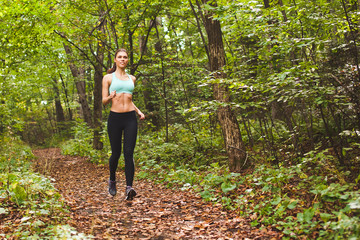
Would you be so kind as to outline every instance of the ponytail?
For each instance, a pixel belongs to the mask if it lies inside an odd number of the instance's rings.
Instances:
[[[107,72],[109,74],[110,74],[116,71],[116,63],[114,63],[112,68],[108,69]]]

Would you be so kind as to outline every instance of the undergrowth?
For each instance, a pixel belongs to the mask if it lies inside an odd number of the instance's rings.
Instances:
[[[242,216],[251,219],[251,225],[255,227],[271,227],[283,233],[283,239],[359,239],[360,233],[360,195],[356,185],[359,179],[354,183],[345,182],[346,173],[335,170],[334,159],[326,150],[309,152],[306,156],[277,166],[271,164],[265,159],[261,162],[253,163],[252,171],[247,170],[241,173],[229,173],[221,144],[209,144],[209,137],[197,135],[197,141],[191,137],[191,133],[180,125],[172,125],[169,129],[169,134],[174,141],[165,142],[165,131],[159,131],[153,134],[143,134],[139,136],[134,158],[137,164],[137,178],[150,179],[157,183],[166,185],[167,187],[193,191],[205,200],[218,204],[231,211],[235,211]],[[94,153],[91,147],[91,139],[92,133],[81,123],[73,128],[76,139],[66,143],[63,148],[63,153],[90,157],[91,162],[104,162],[110,153],[108,141],[104,141],[104,148],[102,152]],[[123,165],[123,160],[118,162]]]
[[[74,228],[66,224],[66,207],[63,202],[60,195],[54,187],[51,180],[31,170],[31,164],[30,160],[34,157],[30,148],[26,146],[19,140],[10,136],[5,137],[1,137],[0,152],[1,150],[0,161],[0,221],[0,238],[5,239],[88,239],[91,237],[77,233]]]
[[[332,164],[333,160],[331,155],[324,151],[311,152],[301,159],[297,159],[297,164],[275,166],[268,163],[259,163],[253,167],[253,172],[231,173],[222,159],[213,158],[217,155],[207,155],[203,152],[194,153],[196,146],[194,142],[189,141],[187,133],[177,132],[178,141],[170,143],[163,142],[163,136],[143,136],[139,145],[141,155],[138,164],[139,172],[136,177],[149,179],[167,186],[184,190],[191,190],[198,194],[206,201],[223,204],[222,206],[252,220],[251,225],[255,227],[272,227],[283,233],[283,239],[304,239],[308,238],[325,239],[359,239],[360,233],[360,195],[355,183],[347,183],[343,178],[347,173],[337,172]],[[188,140],[182,141],[181,136]]]
[[[65,155],[77,156],[88,157],[90,162],[97,163],[103,163],[105,159],[107,159],[109,155],[109,147],[106,141],[104,140],[106,136],[105,130],[102,135],[103,137],[102,142],[105,142],[105,147],[101,151],[93,149],[93,137],[94,133],[92,129],[81,119],[77,119],[76,124],[71,128],[71,132],[73,136],[71,139],[60,144],[61,153]]]

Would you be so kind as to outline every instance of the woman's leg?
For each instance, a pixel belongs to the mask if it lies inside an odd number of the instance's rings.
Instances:
[[[121,125],[116,113],[110,112],[110,114],[108,120],[108,127],[107,125],[108,134],[110,142],[112,154],[111,155],[109,161],[110,181],[115,181],[116,177],[116,172],[118,165],[118,161],[120,157],[121,153],[122,131]]]
[[[133,182],[135,169],[133,156],[136,143],[137,135],[137,120],[135,112],[130,112],[124,129],[124,148],[125,168],[126,182],[127,186],[132,186]]]

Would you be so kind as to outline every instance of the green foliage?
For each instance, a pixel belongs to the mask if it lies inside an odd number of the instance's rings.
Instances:
[[[142,136],[141,143],[141,157],[138,161],[140,171],[137,175],[138,178],[147,178],[167,186],[187,191],[193,191],[201,196],[204,200],[222,204],[224,208],[237,211],[242,215],[253,219],[252,226],[271,226],[283,232],[287,238],[305,237],[315,234],[320,239],[356,239],[359,233],[360,220],[358,216],[360,203],[360,194],[356,191],[356,187],[341,180],[343,173],[331,170],[332,156],[325,151],[317,153],[311,152],[294,166],[282,166],[276,167],[268,165],[256,165],[253,173],[243,174],[228,172],[224,166],[214,162],[207,166],[193,164],[197,162],[194,158],[185,162],[178,155],[182,148],[180,144],[171,143],[178,150],[168,153],[168,144],[158,138],[151,138],[147,136]],[[177,143],[183,139],[178,136]]]
[[[101,163],[108,158],[108,147],[106,147],[101,151],[95,150],[92,145],[93,139],[93,131],[83,120],[77,119],[76,123],[71,129],[73,136],[73,138],[61,144],[60,149],[61,147],[62,154],[66,155],[79,156],[88,157],[91,162],[96,163]],[[105,142],[104,139],[106,136],[105,132],[102,133],[103,138],[102,141]]]
[[[283,231],[289,238],[317,234],[321,238],[350,238],[359,234],[358,225],[359,198],[350,182],[359,183],[359,107],[360,97],[357,49],[359,38],[355,27],[359,23],[358,4],[354,1],[317,1],[271,1],[266,9],[263,1],[217,1],[218,8],[205,4],[195,9],[197,17],[209,10],[221,24],[226,54],[225,79],[214,79],[208,71],[208,60],[203,40],[204,26],[198,25],[188,1],[117,1],[42,1],[26,0],[13,1],[3,0],[0,12],[2,34],[0,41],[0,141],[10,142],[4,134],[13,133],[34,144],[48,146],[65,132],[55,118],[54,103],[57,97],[66,108],[69,120],[71,110],[76,115],[79,107],[75,85],[69,66],[74,63],[85,71],[83,79],[89,106],[93,109],[94,66],[98,64],[99,45],[105,47],[104,70],[112,64],[111,55],[118,46],[130,49],[130,71],[137,76],[136,100],[149,119],[140,128],[142,132],[159,131],[150,135],[140,135],[135,157],[142,170],[137,177],[152,177],[152,171],[159,172],[157,181],[184,189],[193,189],[206,200],[220,203],[254,219],[252,226],[270,225]],[[230,106],[239,122],[243,141],[252,152],[251,164],[256,171],[248,175],[231,174],[226,169],[226,154],[220,129],[216,119],[216,110],[221,106]],[[20,159],[32,157],[29,150],[6,150],[0,167],[6,175],[6,197],[13,205],[24,206],[29,201],[39,201],[29,189],[34,187],[29,181],[38,177],[24,173],[24,181],[17,173],[29,167]],[[104,162],[110,154],[106,133],[102,132],[104,150],[96,151],[92,149],[93,130],[79,120],[71,129],[74,138],[62,145],[62,152],[66,154],[86,156],[93,162]],[[229,90],[231,102],[222,103],[213,100],[213,87],[216,82]],[[63,48],[64,43],[72,47],[72,55],[67,58]],[[53,88],[53,79],[59,80],[59,96]],[[7,208],[0,208],[0,213],[8,214]],[[255,162],[262,158],[266,159],[267,164]],[[157,25],[152,25],[156,16]]]
[[[140,135],[138,139],[137,149],[135,152],[135,157],[140,159],[143,163],[145,160],[156,161],[154,162],[162,161],[175,166],[184,165],[188,165],[191,167],[197,167],[210,164],[214,158],[223,159],[217,154],[222,151],[222,148],[216,148],[215,142],[221,142],[221,137],[217,135],[209,136],[211,134],[211,129],[204,127],[198,132],[194,134],[187,128],[180,124],[170,125],[168,130],[171,141],[167,142],[164,142],[166,133],[164,129],[160,130],[155,134],[151,135],[151,134]]]
[[[359,229],[359,219],[356,215],[357,209],[349,209],[349,203],[356,203],[359,196],[354,185],[343,183],[331,183],[335,178],[330,177],[335,173],[324,170],[329,166],[324,166],[326,156],[321,153],[313,158],[305,158],[303,162],[295,166],[275,168],[267,166],[257,168],[249,182],[251,186],[258,190],[251,198],[250,203],[245,210],[248,214],[257,214],[262,220],[256,219],[257,224],[271,225],[281,230],[290,237],[312,234],[314,232],[318,232],[322,239],[326,239],[339,237],[344,238],[353,237],[357,236]],[[344,218],[356,224],[350,227],[342,222]],[[313,168],[309,160],[313,160],[321,158],[322,161],[316,161],[317,166]],[[260,203],[255,204],[258,197],[263,197]]]
[[[7,136],[3,136],[0,150],[3,154],[0,157],[0,212],[4,221],[2,227],[8,227],[11,231],[12,236],[21,239],[65,239],[89,239],[81,234],[77,234],[76,230],[67,225],[63,225],[66,221],[65,214],[67,210],[61,198],[61,196],[54,187],[51,180],[31,171],[31,165],[30,161],[33,157],[31,149],[15,138]],[[19,225],[7,220],[8,215],[10,220],[19,219]],[[0,238],[10,238],[10,236],[0,232]]]

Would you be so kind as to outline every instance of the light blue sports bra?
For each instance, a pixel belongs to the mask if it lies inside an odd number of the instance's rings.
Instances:
[[[134,87],[134,83],[129,74],[127,74],[129,78],[129,80],[121,80],[116,77],[115,73],[116,72],[112,73],[112,80],[109,90],[110,93],[114,91],[115,89],[116,93],[128,93],[132,95],[133,93]]]

